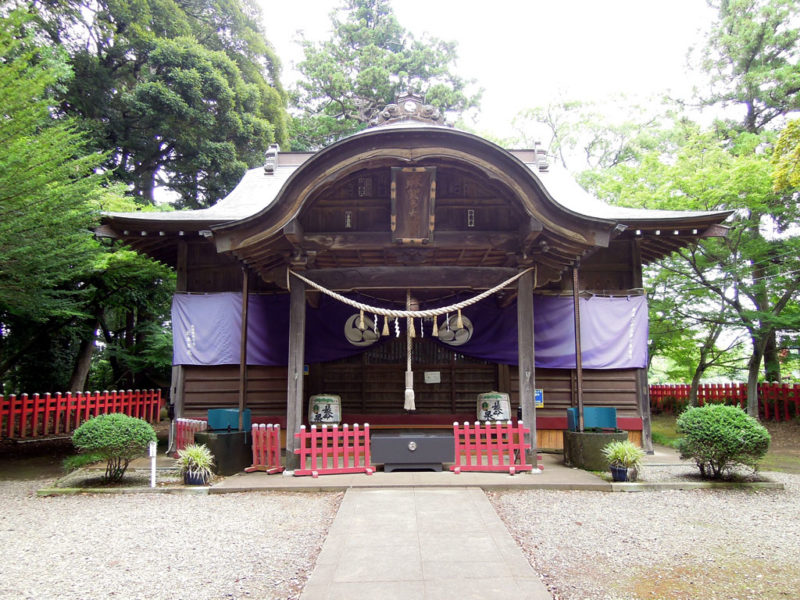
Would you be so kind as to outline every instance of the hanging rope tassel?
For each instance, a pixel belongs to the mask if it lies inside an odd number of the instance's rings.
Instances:
[[[359,330],[363,332],[366,329],[365,324],[364,311],[362,310],[364,309],[360,310],[359,324],[358,326]]]
[[[404,405],[404,410],[409,411],[415,411],[415,393],[413,387],[413,372],[409,370],[405,374],[405,382]]]
[[[433,321],[433,325],[432,334],[434,337],[438,337],[439,333],[438,328],[438,319],[435,315]]]
[[[384,322],[382,332],[382,336],[389,336],[390,334],[388,316],[384,316]]]
[[[413,318],[412,318],[407,319],[408,332],[411,338],[415,338],[416,336],[416,331]]]
[[[464,328],[464,327],[461,310],[459,308],[458,312],[456,326],[458,330],[460,330]]]
[[[415,411],[415,395],[413,387],[412,354],[413,318],[409,318],[407,321],[406,349],[407,353],[407,366],[405,376],[404,410],[409,411]],[[410,310],[411,302],[410,290],[407,290],[406,305],[406,310]]]

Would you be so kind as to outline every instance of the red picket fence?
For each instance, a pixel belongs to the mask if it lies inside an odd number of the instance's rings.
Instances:
[[[787,421],[800,415],[800,384],[759,383],[758,388],[759,416],[765,420]],[[650,386],[650,394],[651,410],[655,413],[663,412],[672,413],[681,412],[689,403],[690,384],[655,384]],[[698,389],[698,404],[702,406],[708,403],[720,403],[736,405],[746,409],[747,383],[727,383],[725,384],[701,384]]]
[[[376,470],[370,463],[370,437],[369,424],[365,424],[363,430],[359,430],[359,425],[355,424],[352,430],[345,423],[340,431],[338,425],[334,425],[329,429],[326,424],[319,429],[313,424],[309,432],[304,424],[299,433],[293,435],[300,441],[300,448],[293,451],[300,456],[300,468],[294,471],[295,476],[310,475],[315,478],[319,475],[328,474],[363,473],[370,475]]]
[[[524,436],[530,432],[520,420],[515,426],[510,420],[506,423],[480,423],[476,421],[472,426],[466,421],[462,426],[457,422],[453,423],[455,443],[455,464],[449,469],[457,474],[463,471],[507,471],[511,474],[520,471],[532,471],[534,466],[526,462],[525,451],[531,448],[524,441]]]
[[[207,430],[207,421],[203,420],[183,418],[177,418],[175,421],[175,447],[176,451],[174,456],[177,457],[177,450],[185,449],[187,446],[195,443],[194,436],[196,432]]]
[[[149,390],[105,391],[46,394],[0,396],[0,436],[15,439],[37,438],[43,436],[70,434],[84,422],[97,415],[111,413],[122,413],[154,423],[159,420],[162,403],[161,390]]]
[[[253,424],[251,429],[252,435],[252,445],[253,461],[252,466],[245,469],[245,472],[264,471],[268,474],[276,474],[284,471],[280,461],[281,454],[280,437],[280,426],[276,424]]]

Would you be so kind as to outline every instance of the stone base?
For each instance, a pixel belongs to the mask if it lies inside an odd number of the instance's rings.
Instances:
[[[564,462],[568,466],[594,471],[607,471],[609,467],[608,462],[602,452],[603,448],[612,441],[625,441],[629,438],[627,432],[612,433],[580,432],[565,430],[563,434],[564,454]]]

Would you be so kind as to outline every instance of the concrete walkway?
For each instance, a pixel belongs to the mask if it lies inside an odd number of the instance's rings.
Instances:
[[[419,599],[456,600],[506,598],[540,600],[550,600],[551,596],[496,513],[480,488],[448,487],[444,488],[406,488],[394,489],[354,488],[347,491],[317,561],[316,566],[300,600]]]

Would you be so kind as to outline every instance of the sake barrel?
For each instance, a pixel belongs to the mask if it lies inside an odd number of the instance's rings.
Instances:
[[[309,400],[308,416],[308,420],[311,425],[318,424],[339,424],[341,421],[341,397],[337,395],[326,394],[312,395]]]
[[[508,393],[492,392],[478,394],[477,399],[477,419],[480,421],[507,421],[511,419],[510,401]]]

